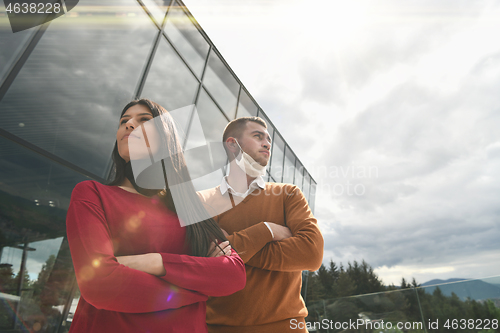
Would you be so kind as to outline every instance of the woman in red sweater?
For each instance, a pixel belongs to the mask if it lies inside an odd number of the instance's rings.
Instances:
[[[169,114],[160,105],[145,99],[128,103],[122,112],[113,157],[115,164],[115,179],[107,186],[94,181],[85,181],[78,184],[73,191],[67,217],[67,234],[78,284],[82,295],[69,332],[95,333],[126,332],[207,332],[205,317],[205,302],[209,296],[225,296],[242,289],[245,284],[245,270],[243,261],[231,248],[221,230],[212,218],[208,218],[194,188],[189,181],[189,175],[173,121]],[[150,154],[160,149],[167,149],[171,156],[153,165],[160,166],[168,179],[161,190],[148,190],[137,185],[132,170],[130,156],[137,157],[137,152],[131,153],[141,140],[145,141],[144,150]],[[171,188],[168,184],[185,184],[175,191],[175,206]],[[146,133],[147,123],[155,117],[161,117],[148,124],[156,124],[155,129]],[[182,221],[178,217],[182,210]]]

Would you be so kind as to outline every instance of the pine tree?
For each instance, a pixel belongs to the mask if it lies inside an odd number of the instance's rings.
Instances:
[[[38,276],[38,279],[34,282],[33,286],[34,290],[34,295],[35,297],[40,295],[43,290],[44,287],[49,278],[56,260],[56,259],[55,255],[50,255],[49,257],[44,264]]]

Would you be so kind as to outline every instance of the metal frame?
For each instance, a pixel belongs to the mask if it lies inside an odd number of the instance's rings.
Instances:
[[[295,174],[298,163],[302,166],[302,187],[303,187],[306,171],[304,166],[270,119],[232,70],[208,36],[197,22],[181,0],[172,1],[167,8],[163,21],[159,26],[146,5],[140,0],[136,0],[153,22],[158,31],[152,44],[150,53],[147,58],[133,94],[134,99],[140,97],[162,38],[168,42],[174,51],[199,83],[192,103],[197,104],[202,88],[207,94],[228,122],[232,120],[230,115],[228,115],[206,87],[203,82],[208,64],[211,56],[217,56],[239,85],[235,108],[234,117],[238,117],[238,111],[242,89],[257,107],[257,116],[263,115],[268,119],[269,125],[274,128],[271,149],[273,149],[276,134],[280,136],[284,143],[282,166],[284,171],[286,155],[289,149],[295,158],[293,179],[295,183]],[[203,69],[199,77],[168,36],[164,30],[167,19],[172,6],[178,6],[184,12],[207,43],[209,47],[204,62]],[[36,32],[31,36],[17,56],[5,78],[0,84],[0,103],[49,26],[50,22],[40,26]],[[9,140],[47,159],[82,175],[104,183],[107,180],[35,145],[5,130],[0,128],[0,136]],[[183,148],[186,147],[192,125],[194,114],[194,109],[189,118],[186,130],[186,136],[183,143]],[[318,184],[307,171],[310,178],[309,192],[310,199],[313,186]],[[271,174],[272,166],[272,160],[270,158],[268,176],[270,181],[276,181]],[[107,165],[107,177],[111,175],[112,161]],[[61,316],[60,328],[65,316]],[[68,303],[65,309],[65,314],[69,310]],[[283,170],[281,177],[278,181],[283,181]]]
[[[219,58],[239,85],[235,108],[235,118],[238,114],[238,107],[242,89],[244,89],[250,99],[258,107],[257,115],[264,114],[270,124],[282,139],[285,143],[285,147],[284,152],[289,149],[295,157],[296,162],[300,160],[274,125],[271,120],[244,86],[227,63],[208,36],[194,19],[192,14],[181,0],[172,1],[168,7],[163,21],[159,27],[156,21],[147,8],[147,7],[141,0],[137,0],[138,4],[142,7],[158,29],[158,34],[153,43],[151,52],[146,62],[133,96],[135,98],[139,98],[147,78],[152,63],[156,54],[160,40],[163,36],[173,49],[177,55],[193,75],[199,83],[198,89],[192,103],[197,104],[201,89],[205,89],[205,91],[229,123],[232,119],[221,107],[209,90],[205,88],[203,81],[209,59],[212,53]],[[171,7],[178,6],[183,11],[207,42],[209,47],[200,79],[198,76],[167,35],[163,29],[168,17]],[[6,77],[0,88],[0,102],[12,83],[48,27],[50,22],[40,26],[40,28],[32,37]],[[54,155],[46,152],[42,149],[36,148],[37,152],[52,160],[58,162],[63,160]],[[191,114],[186,131],[186,137],[183,145],[185,148],[192,122],[193,114]],[[16,136],[9,134],[9,139],[24,145],[28,142]],[[66,162],[66,166],[76,170],[73,164]],[[87,172],[93,179],[101,179],[101,178]],[[108,178],[111,171],[111,163],[109,163]],[[311,182],[317,183],[311,175]],[[270,160],[269,171],[273,168]],[[284,158],[282,166],[284,167]],[[31,143],[30,146],[35,147]],[[283,174],[280,181],[283,179]],[[274,180],[274,177],[269,177]]]

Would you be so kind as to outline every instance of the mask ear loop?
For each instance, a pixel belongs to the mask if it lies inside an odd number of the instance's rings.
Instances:
[[[243,158],[243,154],[244,152],[236,139],[235,140],[235,141],[240,149],[240,152],[242,156],[241,158]],[[237,156],[233,153],[232,153],[235,160],[237,161]]]
[[[239,146],[239,142],[235,139],[235,141],[242,152],[243,152],[243,151],[240,145]]]

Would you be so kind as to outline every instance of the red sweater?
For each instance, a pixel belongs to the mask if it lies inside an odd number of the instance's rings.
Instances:
[[[150,198],[126,191],[118,187],[103,185],[94,181],[85,181],[78,184],[73,191],[67,217],[67,234],[78,284],[82,295],[69,332],[95,333],[126,332],[206,332],[205,311],[207,296],[222,296],[232,294],[245,286],[245,270],[243,262],[238,256],[224,256],[213,258],[188,256],[189,250],[185,240],[185,228],[181,227],[176,215],[170,211],[155,197]],[[119,264],[115,256],[140,254],[161,253],[167,274],[161,278]]]

